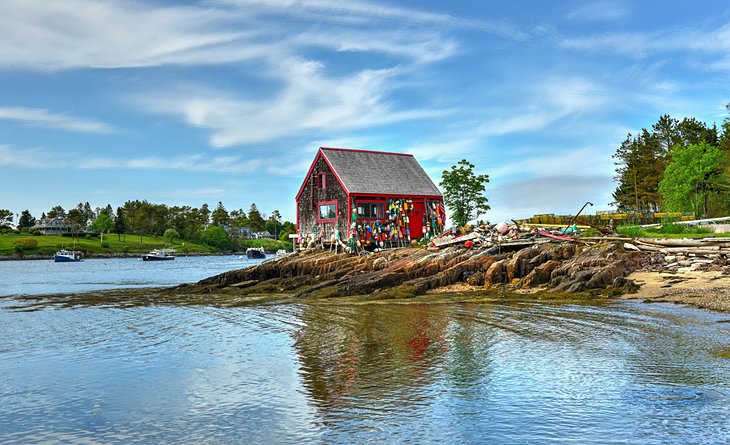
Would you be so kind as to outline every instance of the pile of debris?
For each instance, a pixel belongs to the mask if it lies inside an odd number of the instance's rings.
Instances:
[[[488,223],[477,226],[465,226],[459,233],[453,228],[430,240],[429,247],[433,249],[440,249],[450,246],[456,246],[461,245],[467,248],[480,248],[487,249],[487,254],[494,254],[519,250],[528,247],[539,244],[551,242],[575,241],[575,236],[581,230],[575,225],[566,228],[556,229],[551,229],[516,223],[512,225],[502,222],[494,225]]]

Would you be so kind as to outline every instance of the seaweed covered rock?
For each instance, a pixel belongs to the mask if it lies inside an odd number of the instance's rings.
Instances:
[[[331,297],[373,294],[414,295],[462,282],[479,287],[503,287],[507,290],[521,288],[541,288],[563,292],[579,292],[591,289],[630,289],[630,283],[619,280],[648,263],[646,252],[625,251],[621,243],[609,242],[583,248],[573,242],[552,243],[548,242],[526,247],[518,251],[492,255],[486,250],[449,247],[436,251],[414,248],[395,249],[362,256],[355,256],[319,251],[299,252],[265,262],[253,267],[227,272],[186,287],[192,291],[203,288],[211,292],[222,289],[241,294],[278,291],[302,297]]]

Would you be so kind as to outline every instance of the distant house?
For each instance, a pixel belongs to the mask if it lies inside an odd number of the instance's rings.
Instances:
[[[71,232],[72,228],[71,226],[65,223],[63,219],[58,217],[56,218],[50,218],[42,219],[36,224],[30,228],[31,232],[37,230],[45,235],[53,235]]]
[[[228,235],[232,238],[253,238],[252,233],[249,227],[238,227],[224,226],[224,229]]]
[[[266,231],[260,231],[262,232],[257,232],[253,233],[253,237],[256,239],[274,239],[274,237],[270,232]]]
[[[302,237],[310,234],[315,238],[330,240],[337,234],[342,241],[351,238],[361,241],[408,241],[441,231],[445,216],[442,194],[414,157],[410,154],[320,147],[296,196],[297,231]]]

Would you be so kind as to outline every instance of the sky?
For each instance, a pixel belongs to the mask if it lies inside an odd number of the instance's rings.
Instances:
[[[57,204],[69,209],[84,201],[97,208],[137,199],[170,205],[215,206],[220,200],[229,211],[256,204],[265,214],[278,209],[286,220],[295,221],[295,196],[319,146],[412,153],[438,186],[443,171],[465,158],[475,165],[475,173],[489,175],[486,194],[492,209],[481,217],[494,222],[544,213],[573,214],[589,200],[588,212],[610,209],[614,170],[612,155],[627,135],[649,127],[663,114],[720,124],[728,114],[725,106],[730,100],[730,4],[724,1],[559,1],[475,1],[213,0],[191,1],[151,0],[2,0],[0,8],[0,209],[29,210],[36,218]]]

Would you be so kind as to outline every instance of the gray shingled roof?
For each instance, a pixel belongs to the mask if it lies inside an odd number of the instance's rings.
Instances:
[[[323,148],[321,150],[348,190],[353,193],[389,194],[407,196],[442,196],[439,190],[413,156],[394,153],[388,153]]]

